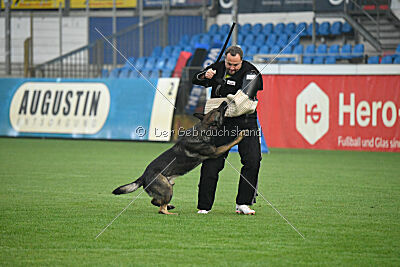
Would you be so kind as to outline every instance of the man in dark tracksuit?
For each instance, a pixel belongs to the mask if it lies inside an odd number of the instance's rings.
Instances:
[[[249,208],[248,205],[252,205],[255,201],[256,191],[261,158],[260,139],[258,133],[257,114],[255,110],[252,114],[245,114],[235,117],[226,117],[223,128],[224,132],[223,136],[215,136],[214,141],[216,146],[222,145],[231,142],[235,137],[233,133],[237,133],[241,130],[249,130],[250,135],[244,137],[238,146],[242,164],[241,173],[236,201],[236,212],[243,214],[255,214],[255,211]],[[205,69],[195,74],[192,83],[208,87],[212,86],[211,98],[225,97],[229,94],[235,95],[238,90],[246,91],[249,88],[244,88],[243,84],[248,74],[258,79],[257,83],[253,83],[252,90],[249,95],[250,99],[256,100],[256,94],[258,90],[262,90],[262,79],[257,69],[250,63],[243,60],[243,52],[239,46],[231,46],[225,52],[225,61],[220,61],[209,66]],[[214,200],[219,173],[224,168],[225,160],[229,152],[218,158],[205,160],[202,165],[198,196],[198,213],[206,214],[211,210]]]

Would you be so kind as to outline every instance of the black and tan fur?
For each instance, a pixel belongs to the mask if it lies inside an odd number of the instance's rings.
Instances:
[[[131,183],[119,187],[114,190],[113,194],[119,195],[133,192],[142,186],[149,195],[153,198],[151,202],[153,205],[160,206],[159,213],[166,214],[173,214],[166,209],[174,208],[170,204],[173,193],[174,178],[185,174],[193,169],[203,161],[209,158],[217,158],[229,150],[243,139],[243,135],[241,132],[235,140],[228,144],[217,147],[212,144],[212,138],[210,135],[210,130],[217,130],[223,124],[227,103],[223,102],[219,107],[204,115],[200,114],[194,115],[202,120],[193,127],[185,132],[186,134],[180,138],[176,144],[152,161],[147,167],[142,175],[138,179]]]

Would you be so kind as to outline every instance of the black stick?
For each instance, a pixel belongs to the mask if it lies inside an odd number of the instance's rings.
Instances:
[[[221,58],[225,50],[230,38],[234,28],[236,24],[234,21],[230,29],[229,33],[222,49],[221,50],[219,55],[215,63],[216,63],[217,61],[218,63]]]

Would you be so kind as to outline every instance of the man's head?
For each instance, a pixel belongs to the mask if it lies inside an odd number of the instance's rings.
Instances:
[[[230,46],[225,52],[225,66],[228,71],[229,75],[234,75],[242,66],[243,52],[241,48],[237,46]]]

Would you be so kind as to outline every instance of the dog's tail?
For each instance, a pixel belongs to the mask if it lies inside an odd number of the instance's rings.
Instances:
[[[143,185],[143,178],[141,177],[135,181],[131,183],[124,185],[121,186],[115,189],[112,193],[116,195],[125,194],[130,193],[135,191],[140,187]]]

